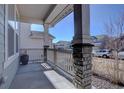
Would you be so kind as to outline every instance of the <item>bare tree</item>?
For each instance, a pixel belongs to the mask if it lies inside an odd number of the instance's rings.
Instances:
[[[114,73],[115,71],[114,75],[114,79],[115,83],[119,82],[117,81],[118,79],[118,75],[119,77],[118,72],[119,64],[118,57],[118,53],[121,47],[121,43],[122,39],[120,38],[124,35],[123,31],[124,33],[124,14],[123,14],[121,15],[120,15],[118,19],[116,21],[112,20],[111,21],[111,17],[110,20],[106,23],[105,24],[105,30],[107,33],[109,37],[107,47],[108,45],[109,49],[113,49],[115,51],[115,55],[117,56],[114,56],[115,60],[114,67]]]
[[[101,39],[102,44],[101,42],[100,49],[109,49],[109,45],[108,47],[109,41],[108,42],[109,38],[107,35],[103,35],[105,36]]]

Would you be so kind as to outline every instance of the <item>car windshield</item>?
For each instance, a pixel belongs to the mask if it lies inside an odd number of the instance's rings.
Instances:
[[[120,52],[124,52],[124,49],[120,49]]]
[[[100,50],[99,52],[112,52],[110,50],[102,49],[104,50]]]

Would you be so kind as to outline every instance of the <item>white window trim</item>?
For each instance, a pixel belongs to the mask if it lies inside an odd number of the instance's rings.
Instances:
[[[4,69],[6,69],[15,59],[19,57],[19,53],[20,52],[16,53],[16,33],[17,33],[18,37],[20,32],[18,32],[14,29],[14,54],[12,56],[8,57],[8,6],[6,3],[5,8],[5,56]],[[16,5],[13,6],[15,6],[14,9],[14,18],[15,16],[14,20],[16,21]],[[15,25],[16,27],[16,22]]]
[[[8,22],[7,24],[8,20],[8,15],[7,17],[8,13],[8,5],[5,5],[5,63],[8,59]]]
[[[16,9],[15,8],[16,8],[14,4],[14,20],[15,25],[14,28],[15,26],[14,31],[14,56],[16,53],[16,31],[17,33],[16,28]]]
[[[8,58],[9,59],[5,61],[4,65],[4,69],[6,69],[9,65],[13,63],[15,59],[19,57],[19,53],[17,53],[17,54],[12,56]]]
[[[20,44],[20,21],[18,27],[18,32],[15,28],[15,32],[18,36],[18,52],[16,52],[16,47],[17,49],[16,44],[16,34],[15,37],[15,54],[18,54],[19,52],[19,50],[20,46],[19,48]],[[16,4],[15,7],[15,21],[18,21],[16,20],[21,21],[17,19],[17,16],[20,17]],[[16,24],[15,22],[15,26],[16,28]],[[17,15],[16,16],[16,14],[17,14]]]
[[[17,21],[17,17],[18,16],[19,17],[20,17],[19,14],[16,4],[15,6],[15,21]],[[17,30],[15,31],[19,37],[20,28],[18,32]],[[16,24],[15,22],[15,26],[16,28]],[[16,17],[16,12],[17,14],[17,15]],[[19,21],[19,20],[18,19],[18,21]]]

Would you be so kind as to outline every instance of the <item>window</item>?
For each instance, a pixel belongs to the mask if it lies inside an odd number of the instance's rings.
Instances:
[[[44,31],[44,29],[43,25],[35,24],[31,24],[31,31]]]
[[[14,56],[14,35],[15,25],[15,21],[14,17],[15,19],[14,12],[14,5],[8,5],[8,57],[12,56],[13,54]]]
[[[16,36],[16,53],[20,52],[19,51],[18,41],[19,39],[17,33]]]
[[[16,12],[16,17],[15,28],[18,33],[19,29],[19,25],[20,25],[19,19],[19,15],[17,11]]]
[[[19,51],[19,32],[20,28],[19,15],[17,9],[16,11],[16,16],[15,27],[16,39],[16,43],[15,41],[16,45],[16,53],[20,52]]]
[[[10,4],[8,6],[8,23],[14,30],[15,28],[15,16],[14,9],[15,11],[14,6],[15,5]]]
[[[8,57],[12,56],[14,53],[14,31],[12,27],[8,24]]]

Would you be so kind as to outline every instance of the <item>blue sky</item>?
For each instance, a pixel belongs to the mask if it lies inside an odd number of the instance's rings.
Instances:
[[[52,28],[49,29],[49,31],[52,35],[56,37],[57,38],[53,41],[56,42],[60,40],[62,40],[71,41],[74,35],[74,26],[73,13],[70,14],[58,23]]]
[[[110,17],[113,20],[117,20],[117,18],[118,18],[120,14],[124,13],[124,5],[108,5],[110,4],[104,5],[100,5],[101,4],[97,5],[90,5],[90,34],[93,36],[98,35],[105,34],[104,22],[105,24],[109,19]],[[56,41],[62,40],[71,41],[74,35],[74,26],[73,13],[70,14],[58,23],[52,28],[49,29],[50,34],[51,34],[57,38],[52,42],[58,42]],[[43,30],[42,26],[41,28],[39,27],[33,26],[33,28],[38,29],[42,29],[42,32]]]
[[[104,25],[107,21],[108,23],[108,20],[112,19],[113,20],[117,20],[120,14],[121,15],[123,12],[124,14],[124,5],[111,5],[107,4],[109,5],[90,5],[90,29],[91,35],[96,35],[105,34],[105,29]]]
[[[44,31],[43,25],[33,24],[31,26],[31,30],[34,31]]]

